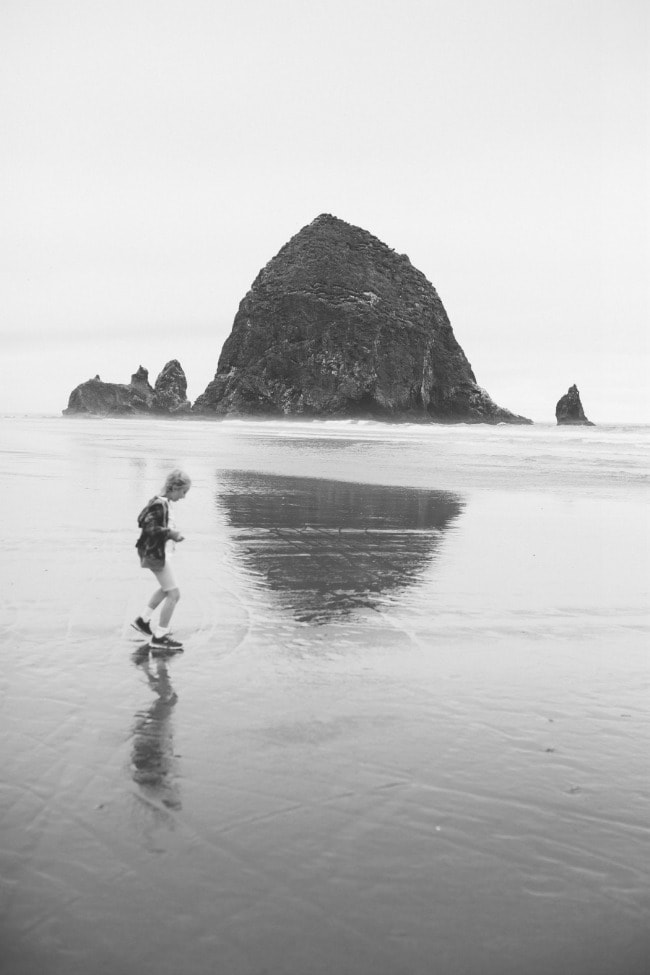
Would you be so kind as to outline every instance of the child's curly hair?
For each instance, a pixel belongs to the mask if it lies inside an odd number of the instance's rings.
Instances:
[[[183,471],[179,469],[175,469],[167,475],[163,489],[163,494],[170,490],[180,487],[191,487],[191,478]]]

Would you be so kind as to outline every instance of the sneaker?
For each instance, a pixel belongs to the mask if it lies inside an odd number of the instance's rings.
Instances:
[[[172,639],[168,634],[160,637],[152,636],[149,644],[152,654],[159,653],[169,653],[182,652],[184,648],[182,643],[177,640]]]
[[[130,625],[135,629],[147,635],[151,636],[153,635],[150,624],[141,617],[139,617]]]

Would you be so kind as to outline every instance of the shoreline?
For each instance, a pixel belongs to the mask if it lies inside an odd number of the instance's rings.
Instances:
[[[426,427],[431,426],[528,426],[534,425],[536,421],[526,419],[509,421],[501,419],[496,420],[457,418],[427,418],[415,415],[407,415],[396,417],[375,415],[345,414],[324,414],[320,415],[248,413],[231,412],[226,414],[185,412],[177,414],[158,413],[141,411],[125,412],[109,412],[104,414],[75,411],[70,413],[63,409],[61,416],[66,419],[135,419],[142,418],[171,420],[175,422],[185,420],[207,420],[213,422],[218,422],[230,419],[264,423],[269,422],[281,422],[312,423],[336,421],[366,423],[380,423],[393,426],[413,425]],[[584,424],[557,424],[575,426]]]
[[[206,414],[185,414],[176,416],[141,412],[125,414],[97,414],[81,413],[67,414],[63,411],[13,412],[0,413],[0,420],[14,419],[41,420],[133,420],[170,420],[176,423],[187,421],[192,423],[202,421],[214,423],[246,423],[298,425],[334,424],[362,426],[374,425],[399,428],[411,426],[424,429],[431,428],[466,427],[483,429],[533,427],[547,429],[585,430],[591,428],[594,432],[616,428],[644,430],[650,428],[650,420],[606,420],[588,424],[560,424],[550,419],[535,419],[525,424],[466,420],[448,421],[407,419],[394,420],[372,417],[332,416],[313,417],[292,415],[228,414],[224,415]]]

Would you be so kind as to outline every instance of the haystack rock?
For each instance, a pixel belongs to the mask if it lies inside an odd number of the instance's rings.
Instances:
[[[100,416],[161,413],[166,414],[187,412],[191,409],[185,394],[187,386],[184,373],[177,360],[170,360],[163,369],[156,381],[155,390],[150,384],[147,370],[141,366],[132,376],[129,384],[122,384],[103,382],[98,375],[76,387],[70,395],[67,409],[63,410],[64,415],[95,415]]]
[[[382,419],[415,419],[452,422],[525,423],[532,422],[496,405],[477,383],[471,367],[453,333],[448,317],[433,286],[405,255],[398,254],[368,232],[325,213],[295,235],[261,271],[241,303],[230,334],[223,347],[215,377],[193,406],[196,413],[228,414],[371,417]]]
[[[568,391],[558,402],[556,406],[556,417],[558,425],[595,425],[586,418],[577,386],[575,384],[570,387]]]

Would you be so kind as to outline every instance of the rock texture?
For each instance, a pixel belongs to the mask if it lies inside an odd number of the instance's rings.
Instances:
[[[556,417],[558,425],[595,425],[586,418],[577,386],[575,384],[570,387],[568,391],[558,402],[556,406]]]
[[[322,416],[326,415],[445,421],[527,423],[532,422],[496,405],[477,383],[473,371],[453,333],[447,314],[433,286],[409,261],[364,230],[324,213],[293,237],[261,271],[241,303],[218,362],[216,376],[193,406],[195,413]]]
[[[102,416],[148,413],[155,414],[177,414],[190,412],[191,405],[186,397],[187,382],[183,371],[177,360],[171,360],[165,366],[158,377],[153,389],[149,382],[148,371],[141,366],[132,376],[129,384],[120,384],[103,382],[98,375],[76,387],[70,395],[67,409],[63,410],[64,415],[77,415],[82,414]]]

